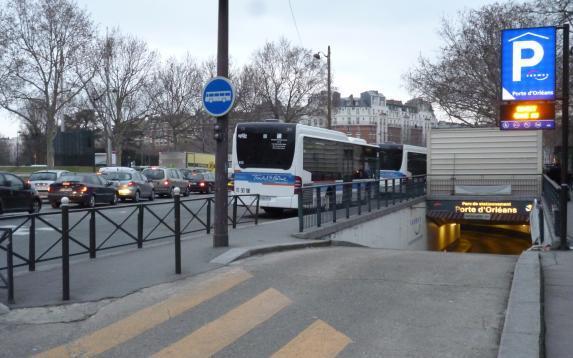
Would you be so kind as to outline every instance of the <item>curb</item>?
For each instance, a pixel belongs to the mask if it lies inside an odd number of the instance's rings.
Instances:
[[[332,246],[332,242],[329,240],[314,240],[301,243],[291,243],[272,245],[258,246],[247,248],[237,248],[231,249],[210,261],[212,263],[227,265],[235,261],[256,255],[261,255],[271,253],[317,247],[327,247]]]
[[[504,324],[497,358],[522,357],[541,357],[542,337],[541,294],[541,274],[539,253],[530,251],[520,255],[515,267],[513,279],[506,311]]]

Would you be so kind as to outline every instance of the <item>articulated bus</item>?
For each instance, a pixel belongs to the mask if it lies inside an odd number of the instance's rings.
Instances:
[[[426,157],[427,151],[425,147],[397,144],[391,144],[387,143],[380,145],[380,152],[379,156],[380,160],[380,179],[390,179],[411,178],[412,176],[425,175],[426,173]]]
[[[272,122],[238,123],[233,137],[232,156],[232,163],[234,174],[234,190],[236,194],[260,194],[259,206],[267,212],[276,214],[284,209],[294,209],[298,207],[298,195],[301,187],[309,185],[347,182],[354,180],[378,178],[379,172],[378,160],[379,147],[367,144],[364,140],[347,136],[341,132],[298,124]]]

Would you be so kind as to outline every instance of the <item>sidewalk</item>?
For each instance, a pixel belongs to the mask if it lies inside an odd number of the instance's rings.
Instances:
[[[15,275],[15,304],[11,308],[40,306],[95,301],[107,298],[118,298],[147,287],[184,278],[221,267],[228,261],[228,257],[218,263],[210,262],[226,252],[228,256],[239,256],[249,249],[260,249],[271,246],[300,243],[302,240],[291,237],[298,227],[297,217],[229,230],[229,248],[213,248],[212,234],[182,238],[182,275],[175,274],[175,259],[173,239],[166,239],[146,246],[142,249],[133,248],[109,253],[101,252],[96,259],[90,259],[87,255],[70,260],[70,301],[66,302],[62,301],[62,269],[59,261],[38,266],[36,272],[20,272]],[[7,290],[0,290],[0,303],[7,304]]]
[[[553,251],[542,253],[541,258],[543,276],[544,296],[545,349],[546,358],[566,357],[570,357],[573,350],[573,333],[571,329],[573,326],[573,307],[572,303],[573,293],[573,252],[569,251]],[[572,226],[573,221],[569,220],[567,225]]]

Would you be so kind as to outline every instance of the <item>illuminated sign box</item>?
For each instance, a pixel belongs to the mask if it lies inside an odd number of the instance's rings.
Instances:
[[[503,130],[526,130],[555,129],[555,105],[553,101],[519,101],[521,102],[502,103],[500,110],[500,128]]]
[[[545,100],[555,100],[555,94],[556,27],[539,27],[541,28],[502,29],[501,44],[501,75],[502,101]]]

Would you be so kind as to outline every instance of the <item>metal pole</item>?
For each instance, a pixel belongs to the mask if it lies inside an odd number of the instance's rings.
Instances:
[[[175,274],[181,274],[181,236],[180,213],[180,189],[175,187],[174,192],[174,211],[175,221],[174,225],[175,233]]]
[[[8,303],[13,304],[15,303],[14,298],[14,288],[13,265],[13,236],[12,229],[8,229],[9,240],[7,246],[7,269],[8,291]]]
[[[18,131],[17,134],[17,138],[16,145],[17,143],[16,150],[16,166],[19,167],[19,143],[20,131]]]
[[[61,199],[62,221],[62,277],[63,300],[66,301],[70,299],[70,281],[69,270],[69,211],[69,199],[65,197]]]
[[[90,258],[96,258],[96,249],[97,251],[96,244],[96,213],[95,209],[90,209],[89,235],[89,254]]]
[[[301,188],[299,193],[298,194],[298,216],[299,228],[299,232],[303,232],[304,228],[304,218],[303,199],[303,189]]]
[[[327,102],[327,128],[330,129],[332,128],[331,107],[331,56],[330,45],[328,46],[327,55],[327,88],[327,97],[328,95]]]
[[[237,195],[234,195],[233,197],[232,216],[232,223],[233,229],[235,229],[237,225],[237,202],[238,198]]]
[[[228,114],[217,118],[217,121],[221,128],[221,134],[222,138],[217,142],[215,170],[216,178],[215,185],[216,189],[215,194],[215,219],[213,243],[214,247],[228,247],[228,229],[227,222],[228,208],[227,173],[228,131]],[[219,0],[218,19],[218,38],[217,61],[217,76],[228,77],[228,0]]]
[[[318,187],[316,189],[316,213],[317,227],[321,227],[321,189],[322,188]]]
[[[138,209],[138,229],[137,246],[138,248],[142,248],[143,244],[143,234],[144,214],[144,206],[141,204],[139,204]]]
[[[36,261],[35,252],[35,244],[36,240],[35,235],[36,227],[35,223],[36,215],[32,215],[30,218],[29,239],[29,250],[28,261],[29,259],[28,265],[29,271],[35,271],[35,259]]]
[[[563,24],[563,64],[562,115],[562,142],[561,165],[561,200],[560,217],[561,215],[560,230],[560,250],[569,250],[567,242],[567,205],[568,183],[568,162],[569,110],[569,28],[569,24]]]

